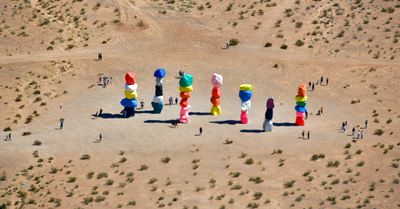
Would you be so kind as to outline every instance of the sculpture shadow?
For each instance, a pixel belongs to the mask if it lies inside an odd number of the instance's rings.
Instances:
[[[204,116],[213,115],[209,112],[190,112],[189,115],[202,116]]]
[[[245,133],[263,133],[264,131],[265,130],[257,129],[244,129],[240,130],[240,132]]]
[[[168,120],[145,120],[144,123],[155,123],[168,124],[172,124],[173,122],[177,122],[177,120],[175,119],[172,119]]]
[[[223,124],[234,125],[242,123],[238,120],[224,120],[222,121],[210,121],[210,123]]]
[[[142,113],[147,114],[155,114],[155,112],[151,110],[135,110],[135,114],[144,114]]]
[[[97,116],[98,118],[109,119],[124,119],[127,117],[125,117],[121,114],[120,113],[116,114],[108,113],[102,113],[102,114]]]
[[[297,126],[296,123],[284,122],[273,122],[273,125],[279,127],[292,127]]]

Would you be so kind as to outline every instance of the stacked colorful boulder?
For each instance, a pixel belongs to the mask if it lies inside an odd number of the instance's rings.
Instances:
[[[272,131],[273,123],[272,121],[273,117],[274,99],[271,97],[267,99],[266,105],[267,109],[265,113],[265,120],[263,124],[263,130],[268,132]]]
[[[303,85],[300,85],[298,89],[297,96],[295,97],[296,103],[295,109],[296,111],[296,125],[299,126],[304,126],[305,124],[305,112],[307,111],[306,107],[307,99],[306,91],[307,93],[306,85],[302,84]]]
[[[179,88],[181,100],[180,103],[181,108],[180,111],[180,123],[188,123],[189,119],[189,115],[191,108],[189,101],[190,95],[190,93],[193,89],[192,85],[193,83],[193,79],[192,75],[188,74],[184,74],[181,78],[179,82]]]
[[[166,73],[165,69],[161,68],[158,68],[154,73],[155,80],[156,82],[155,91],[155,95],[151,104],[153,108],[154,112],[160,114],[162,111],[164,105],[163,92],[163,81],[162,81],[166,74]]]
[[[221,101],[221,94],[222,96],[221,90],[221,86],[223,82],[223,76],[215,73],[212,75],[211,82],[213,86],[212,92],[212,96],[210,100],[212,104],[211,113],[213,115],[220,115],[221,113],[221,105],[220,107]]]
[[[241,114],[240,119],[242,124],[247,124],[248,122],[248,110],[249,110],[251,106],[251,102],[250,99],[252,98],[253,92],[253,86],[250,84],[241,84],[240,87],[239,96],[242,102],[241,105]]]
[[[127,117],[134,116],[135,114],[135,107],[137,107],[137,102],[136,98],[138,97],[137,91],[137,87],[138,85],[136,83],[135,73],[131,72],[127,72],[125,76],[125,82],[126,80],[125,89],[125,98],[121,100],[120,104],[124,107],[124,115]]]

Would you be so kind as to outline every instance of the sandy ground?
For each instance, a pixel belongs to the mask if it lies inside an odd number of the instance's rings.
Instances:
[[[94,0],[79,1],[20,1],[0,3],[3,21],[0,25],[0,103],[2,138],[11,132],[13,140],[0,142],[0,204],[7,208],[261,208],[393,208],[400,207],[399,132],[399,51],[398,38],[399,10],[397,1],[360,3],[343,1],[302,2],[298,4],[294,1],[235,1],[228,12],[230,2],[150,1],[107,0],[99,4]],[[179,96],[177,74],[181,69],[193,75],[192,112],[189,124],[179,124],[178,128],[170,128],[170,121],[179,117],[179,105],[165,106],[162,114],[151,114],[151,102],[154,92],[154,70],[159,67],[166,67],[167,75],[164,81],[164,97]],[[123,98],[124,73],[131,70],[137,74],[139,97],[145,101],[145,108],[129,119],[121,118],[119,101]],[[294,98],[299,84],[318,81],[321,76],[329,79],[329,85],[315,85],[315,91],[308,91],[308,107],[310,115],[304,127],[291,126],[295,119]],[[222,90],[222,116],[209,116],[211,91],[210,77],[215,72],[224,75]],[[255,89],[249,114],[250,123],[246,125],[238,123],[240,114],[239,86],[243,83],[251,83]],[[275,125],[273,132],[262,133],[266,99],[272,95],[275,99],[274,119]],[[360,126],[366,135],[363,140],[352,140],[350,129],[342,134],[339,127],[343,121],[348,121],[349,128]],[[105,89],[97,84],[100,75],[113,76],[113,82]],[[238,45],[223,50],[225,42],[232,38],[240,40]],[[311,139],[305,140],[300,137],[303,130],[310,131]],[[103,117],[92,116],[99,108],[103,108]],[[59,118],[65,119],[64,129],[59,130]],[[104,60],[96,61],[97,52],[103,52]],[[296,40],[304,40],[304,46],[295,46]],[[103,137],[102,143],[95,143],[100,133]],[[204,129],[203,135],[197,136],[199,127]],[[324,111],[322,115],[315,115],[322,106]],[[306,34],[316,29],[316,36]],[[364,128],[364,120],[369,121],[368,128]],[[288,49],[281,49],[281,44],[287,44]],[[342,30],[346,31],[341,36],[336,35]],[[32,145],[38,140],[42,145]],[[91,159],[81,159],[85,154]],[[268,42],[273,46],[263,47]],[[313,160],[312,155],[321,156]]]

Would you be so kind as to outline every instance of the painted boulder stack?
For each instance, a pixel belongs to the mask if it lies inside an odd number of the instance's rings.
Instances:
[[[212,86],[213,84],[212,95],[210,102],[212,103],[211,114],[214,115],[219,115],[222,113],[221,110],[221,97],[222,95],[221,90],[221,86],[223,82],[223,76],[215,73],[212,76],[211,80]]]
[[[137,92],[137,88],[138,86],[136,82],[135,73],[131,72],[127,72],[125,76],[125,90],[124,95],[125,93],[125,98],[121,100],[120,104],[121,104],[124,108],[123,112],[125,117],[128,117],[135,116],[135,107],[137,107],[137,99],[138,95]]]
[[[161,113],[164,106],[163,91],[163,78],[165,77],[166,73],[165,69],[161,68],[158,68],[154,73],[155,80],[156,84],[155,89],[155,95],[151,104],[153,108],[153,112],[159,114]]]
[[[248,118],[248,111],[251,107],[251,101],[250,101],[253,95],[253,86],[250,84],[243,84],[241,85],[240,86],[239,97],[241,101],[241,112],[240,119],[242,124],[247,124],[249,119]]]
[[[180,123],[188,123],[189,121],[189,115],[191,108],[191,106],[189,102],[190,94],[190,93],[193,89],[192,85],[193,83],[193,79],[192,75],[188,74],[184,74],[181,78],[179,82],[179,90],[181,99],[180,104],[181,109],[180,110]]]
[[[307,94],[306,96],[307,91],[306,87],[303,83],[302,85],[300,85],[298,89],[297,96],[295,97],[296,103],[295,109],[296,111],[296,125],[299,126],[304,126],[305,124],[305,115],[307,110],[306,106],[307,102]]]
[[[263,130],[268,132],[272,131],[273,124],[272,120],[273,118],[274,100],[272,97],[268,98],[268,99],[266,103],[266,107],[267,109],[265,113],[265,120],[263,124]]]

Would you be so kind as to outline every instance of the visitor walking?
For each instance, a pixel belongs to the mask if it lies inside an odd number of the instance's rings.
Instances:
[[[311,88],[311,81],[309,81],[308,84],[308,88]]]
[[[312,85],[311,89],[313,92],[315,88],[315,84],[313,82]]]
[[[368,126],[368,120],[366,120],[365,123],[365,130]]]
[[[100,116],[101,117],[103,112],[102,108],[100,108],[98,116]]]
[[[230,45],[230,41],[226,41],[225,45],[225,49],[229,49]]]
[[[356,130],[354,126],[352,129],[352,134],[353,138],[355,136],[355,132]]]
[[[102,134],[100,132],[99,137],[99,138],[98,142],[102,142]]]
[[[60,130],[63,129],[64,124],[64,120],[62,117],[60,120],[60,129],[59,127]]]
[[[305,137],[305,131],[303,130],[301,135],[302,135],[303,140]]]
[[[323,81],[323,76],[321,76],[320,81],[321,86]]]
[[[307,139],[310,139],[310,131],[308,131],[307,134]]]
[[[10,142],[12,138],[11,137],[11,131],[8,135],[8,139]]]
[[[326,78],[326,86],[328,86],[328,82],[329,82],[328,78]]]
[[[172,105],[173,103],[173,97],[171,95],[169,98],[169,105]]]
[[[175,101],[176,106],[178,103],[178,98],[176,96]]]
[[[309,118],[308,117],[308,111],[306,109],[305,114],[305,119]]]
[[[202,127],[200,127],[199,130],[199,136],[201,136],[203,131]]]
[[[360,138],[363,139],[364,135],[364,131],[362,129],[360,133]]]
[[[103,58],[103,54],[102,53],[98,53],[98,61],[101,61]]]

